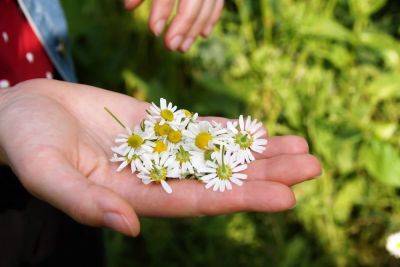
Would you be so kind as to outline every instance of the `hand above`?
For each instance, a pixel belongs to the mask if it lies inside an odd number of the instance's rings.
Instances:
[[[167,48],[174,51],[178,50],[185,53],[191,46],[199,35],[204,37],[208,37],[221,14],[225,0],[179,0],[179,3],[177,13],[166,30],[165,37],[165,44]],[[176,4],[177,0],[153,0],[149,22],[149,26],[153,33],[158,36],[162,34]],[[125,5],[127,9],[133,9],[140,5],[144,0],[125,0]]]
[[[135,126],[144,118],[148,104],[125,95],[89,86],[49,80],[31,80],[0,92],[0,150],[5,161],[14,171],[26,189],[34,195],[63,211],[79,222],[94,226],[106,226],[129,235],[137,235],[139,231],[138,216],[156,216],[169,217],[213,215],[242,211],[274,212],[285,210],[294,206],[295,198],[290,186],[321,174],[321,168],[317,159],[308,153],[307,143],[300,137],[290,136],[270,137],[266,151],[251,163],[246,171],[248,178],[241,187],[235,186],[233,190],[222,193],[206,190],[201,182],[190,180],[170,181],[174,194],[166,194],[158,184],[145,185],[127,169],[119,173],[114,170],[118,167],[110,162],[111,148],[115,135],[124,131],[102,108],[107,107],[115,113],[126,125]]]

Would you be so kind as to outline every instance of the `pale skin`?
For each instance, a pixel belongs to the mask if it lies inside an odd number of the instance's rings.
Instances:
[[[171,181],[172,194],[165,193],[159,184],[144,185],[138,178],[127,169],[119,173],[114,170],[118,167],[109,161],[115,135],[125,131],[103,110],[105,106],[114,112],[126,125],[135,126],[145,117],[145,111],[149,104],[125,95],[89,86],[52,80],[38,79],[24,82],[8,89],[0,91],[0,150],[2,163],[10,166],[16,174],[25,188],[35,196],[49,203],[69,215],[78,222],[92,226],[106,226],[127,235],[136,236],[140,230],[139,217],[144,216],[171,217],[180,217],[224,214],[242,211],[273,212],[282,211],[293,207],[296,201],[290,186],[318,176],[322,171],[318,160],[308,153],[308,146],[303,138],[295,136],[268,137],[269,143],[264,153],[257,155],[257,160],[249,165],[247,172],[249,178],[241,187],[236,186],[230,191],[222,193],[205,189],[202,183],[192,180]],[[224,118],[203,118],[208,120],[213,119],[225,122]]]
[[[211,33],[221,14],[224,4],[224,0],[153,0],[151,10],[149,21],[149,26],[151,30],[155,35],[160,36],[165,30],[164,41],[165,45],[169,50],[184,52],[188,51],[192,45],[199,36],[204,37],[208,37]],[[125,0],[125,7],[130,10],[139,6],[144,0]],[[177,10],[176,14],[169,23],[169,19],[171,18],[175,4],[177,4]]]

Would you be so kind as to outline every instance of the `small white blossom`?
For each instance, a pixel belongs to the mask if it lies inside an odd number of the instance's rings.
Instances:
[[[173,105],[170,101],[167,105],[167,101],[163,98],[161,98],[160,101],[160,107],[159,107],[153,103],[151,105],[148,111],[149,115],[148,116],[149,119],[155,121],[161,125],[165,124],[163,123],[167,123],[171,126],[174,127],[179,124],[181,120],[184,115],[181,110],[177,110],[177,106],[173,106]]]
[[[143,161],[144,166],[137,176],[141,179],[144,184],[148,184],[153,182],[160,183],[165,191],[170,194],[172,193],[172,189],[167,182],[166,183],[167,178],[179,178],[179,174],[176,171],[174,159],[169,153],[166,152],[158,154],[152,154],[144,156]]]
[[[255,160],[255,158],[252,152],[262,153],[265,149],[265,145],[267,144],[267,139],[261,138],[262,136],[266,135],[265,131],[262,127],[262,123],[257,121],[255,118],[253,121],[249,115],[245,121],[242,115],[240,115],[239,120],[239,124],[237,121],[233,122],[228,122],[227,125],[228,132],[232,138],[232,144],[228,146],[228,150],[235,151],[235,156],[239,162],[244,163],[249,163]]]
[[[152,150],[150,144],[152,143],[148,140],[151,138],[151,134],[140,129],[140,127],[136,126],[133,131],[129,128],[126,128],[128,134],[119,134],[115,140],[115,142],[121,144],[117,147],[113,147],[112,151],[123,156],[126,156],[131,159],[135,155],[139,156],[146,152],[151,152]]]
[[[207,161],[206,165],[208,165],[204,171],[205,175],[200,177],[201,180],[206,183],[206,189],[213,187],[214,192],[218,190],[222,192],[226,190],[224,189],[231,190],[232,188],[231,182],[239,186],[243,184],[242,180],[247,179],[247,175],[240,172],[246,169],[248,165],[239,163],[232,154],[232,152],[222,149],[217,155],[214,161]]]
[[[386,244],[386,248],[394,257],[399,258],[400,258],[400,232],[393,234],[388,237],[387,240]]]

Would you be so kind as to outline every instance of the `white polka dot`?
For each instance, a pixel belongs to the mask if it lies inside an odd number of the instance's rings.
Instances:
[[[49,79],[53,79],[53,77],[52,73],[48,71],[47,73],[46,71],[46,78]]]
[[[8,32],[2,32],[2,37],[5,43],[7,43],[9,41],[9,37],[7,33]]]
[[[29,63],[33,63],[34,59],[34,57],[33,53],[29,52],[27,53],[26,54],[26,58]]]
[[[0,80],[0,88],[8,88],[10,85],[9,81],[5,79],[1,79],[3,80]]]

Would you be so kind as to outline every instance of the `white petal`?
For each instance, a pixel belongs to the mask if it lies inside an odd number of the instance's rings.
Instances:
[[[200,178],[202,181],[207,182],[211,179],[216,178],[216,173],[213,173],[205,175]]]
[[[227,189],[228,190],[232,190],[232,186],[229,180],[227,180],[225,181],[225,185]]]
[[[230,179],[231,182],[239,186],[240,186],[244,183],[242,181],[238,179],[233,177],[233,178]]]
[[[235,173],[231,176],[234,178],[239,179],[247,179],[247,175],[242,173]]]
[[[217,191],[218,190],[220,186],[220,182],[222,182],[218,179],[214,179],[216,180],[216,182],[213,187],[213,191]]]
[[[215,185],[218,180],[219,179],[214,179],[210,181],[206,184],[205,188],[208,189],[213,186]]]
[[[121,165],[117,168],[117,172],[119,172],[123,170],[128,164],[128,162],[126,161],[122,162]]]
[[[239,172],[244,170],[247,169],[247,165],[245,164],[241,165],[240,165],[233,169],[233,172]]]
[[[161,179],[161,184],[165,191],[169,194],[173,193],[172,192],[172,189],[166,181],[162,180]]]
[[[240,115],[239,118],[239,125],[241,130],[244,130],[244,122],[243,115]]]

